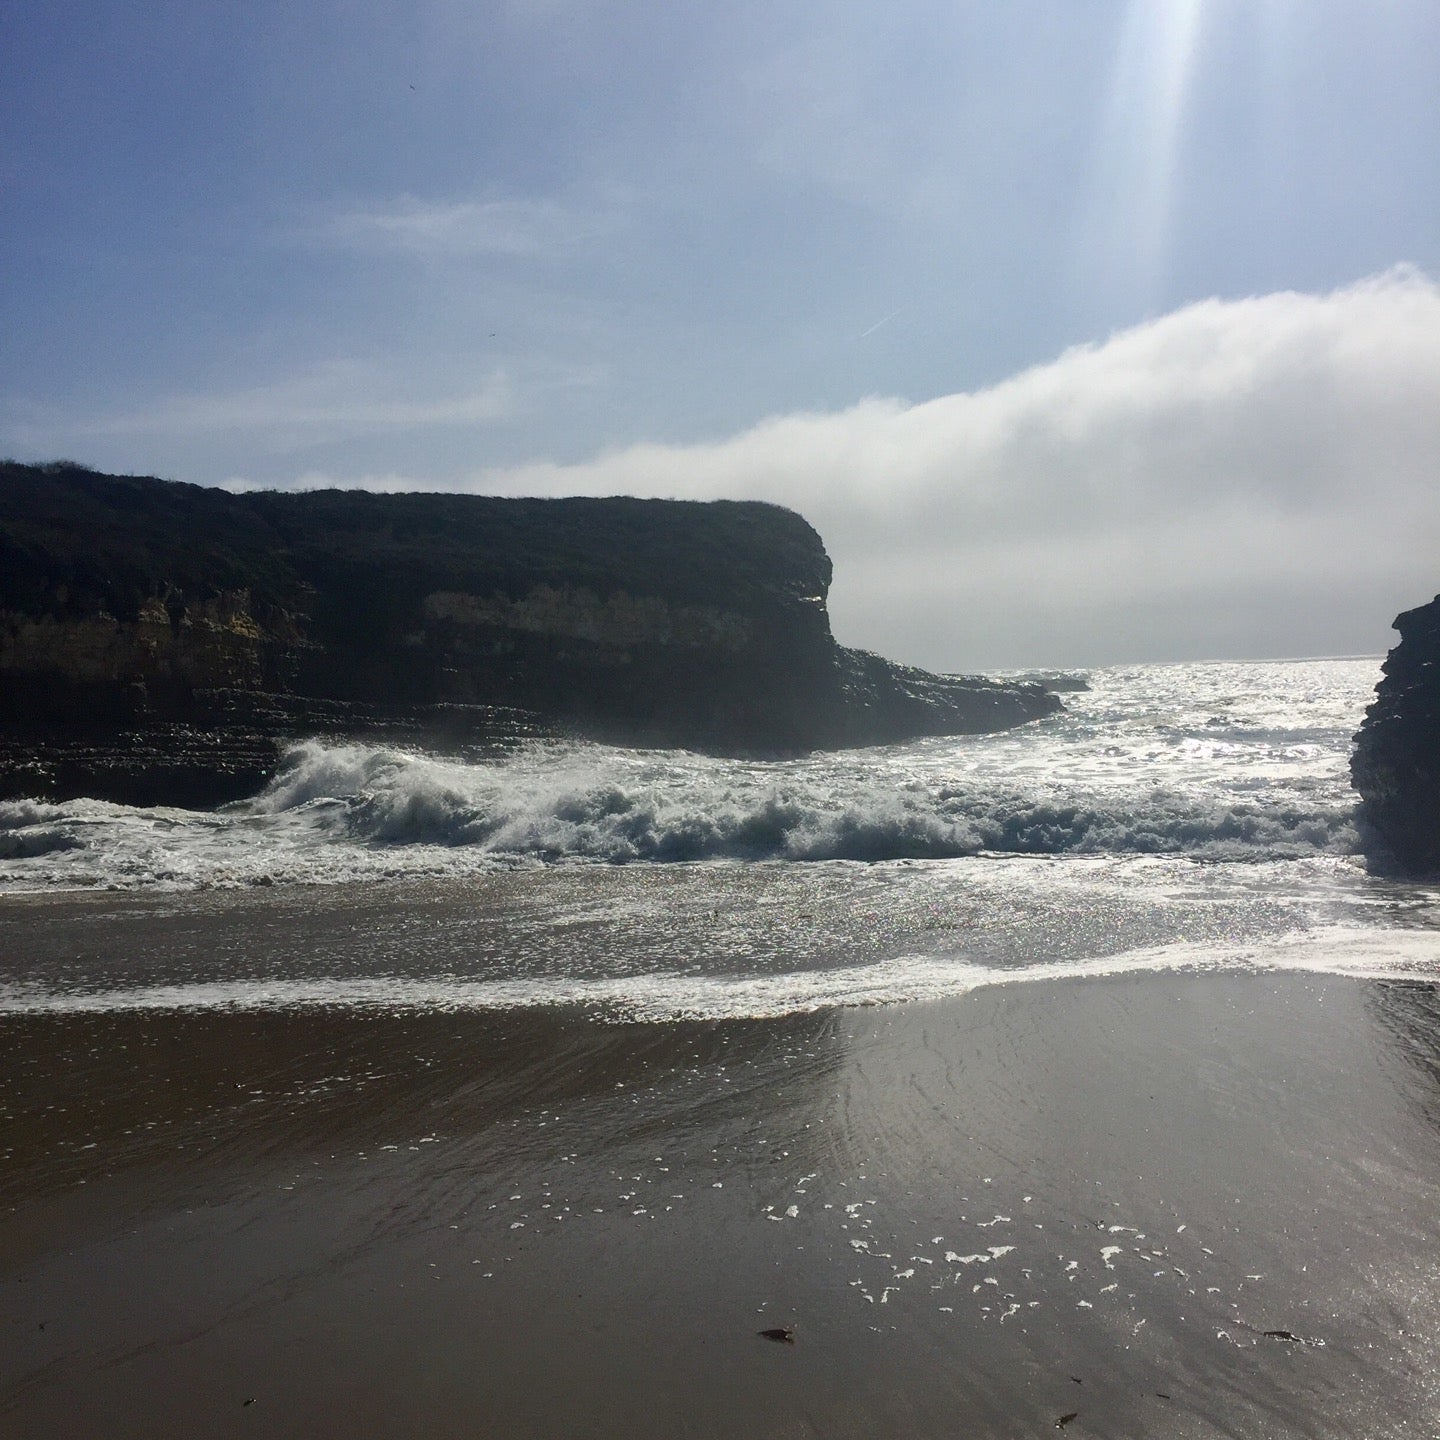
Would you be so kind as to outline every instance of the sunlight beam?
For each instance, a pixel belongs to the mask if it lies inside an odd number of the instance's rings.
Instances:
[[[1093,168],[1094,180],[1088,197],[1086,235],[1081,247],[1083,267],[1110,290],[1123,286],[1136,292],[1147,310],[1159,304],[1166,275],[1186,110],[1197,66],[1206,0],[1131,0],[1120,34]]]

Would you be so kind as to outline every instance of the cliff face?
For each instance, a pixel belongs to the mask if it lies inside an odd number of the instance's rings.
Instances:
[[[1059,708],[1040,687],[931,676],[836,646],[824,604],[832,569],[817,533],[798,516],[773,505],[630,500],[531,500],[338,492],[240,494],[62,466],[0,466],[0,794],[85,793],[129,800],[216,803],[262,784],[284,739],[303,733],[369,733],[481,743],[499,733],[558,727],[625,742],[773,752],[1006,728]]]
[[[1440,874],[1440,599],[1401,614],[1393,623],[1401,638],[1383,663],[1384,675],[1358,734],[1351,764],[1352,782],[1362,798],[1362,815],[1402,869],[1411,874]]]

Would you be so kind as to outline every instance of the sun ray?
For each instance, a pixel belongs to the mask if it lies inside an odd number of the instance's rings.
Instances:
[[[1201,46],[1207,0],[1130,0],[1117,46],[1094,165],[1083,254],[1086,268],[1112,287],[1120,283],[1135,291],[1148,309],[1159,303],[1165,278],[1187,107]]]

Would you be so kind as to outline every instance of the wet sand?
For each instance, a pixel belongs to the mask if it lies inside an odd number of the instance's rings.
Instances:
[[[1440,1397],[1440,999],[1431,987],[1314,977],[1160,975],[1016,985],[938,1003],[728,1022],[615,1025],[560,1010],[438,1014],[343,1010],[0,1017],[0,1435],[19,1437],[1011,1436],[1050,1433],[1115,1436],[1434,1436]],[[793,1325],[793,1344],[758,1334]]]

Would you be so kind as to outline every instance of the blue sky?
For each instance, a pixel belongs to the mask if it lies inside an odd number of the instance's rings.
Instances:
[[[0,8],[0,451],[211,483],[759,495],[795,505],[817,522],[840,567],[832,607],[839,637],[942,667],[1382,648],[1393,611],[1433,594],[1440,523],[1418,475],[1440,475],[1440,356],[1426,339],[1440,300],[1440,7],[1427,0],[1036,0],[1032,3],[643,4],[529,0],[498,4],[52,4]],[[1233,574],[1214,560],[1225,523],[1265,541]],[[1039,429],[1069,435],[1028,467],[1025,437]],[[836,474],[835,448],[876,458],[863,473]],[[1386,553],[1381,520],[1404,526],[1404,554]],[[1003,516],[981,493],[1000,474],[1010,490]],[[1314,454],[1311,415],[1338,431]],[[1000,613],[995,586],[1019,598],[1024,616]],[[1065,571],[1066,582],[1034,596],[1036,574]],[[1056,533],[1056,494],[1072,523]]]

